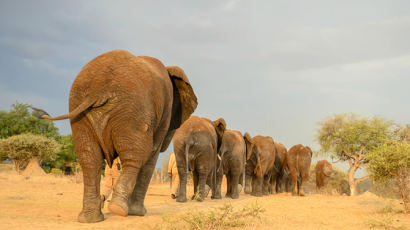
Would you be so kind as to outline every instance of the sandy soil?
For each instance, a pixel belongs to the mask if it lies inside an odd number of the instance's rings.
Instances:
[[[176,202],[169,197],[169,184],[151,184],[148,191],[145,204],[149,213],[144,217],[137,217],[133,216],[125,217],[114,216],[104,207],[105,222],[90,224],[82,224],[77,222],[77,216],[81,209],[82,199],[82,184],[76,183],[74,177],[67,177],[50,175],[29,177],[20,175],[11,170],[9,166],[0,165],[0,181],[1,185],[0,194],[0,229],[148,229],[158,229],[163,220],[163,216],[172,216],[177,218],[185,213],[195,210],[207,210],[213,207],[218,207],[230,201],[234,207],[240,207],[257,202],[265,208],[264,221],[255,228],[258,229],[368,229],[366,222],[372,219],[382,219],[387,215],[379,210],[392,202],[397,211],[401,208],[398,201],[385,200],[369,193],[356,197],[317,195],[319,194],[309,195],[305,197],[293,197],[289,194],[278,194],[257,198],[242,194],[239,200],[234,200],[225,198],[221,200],[213,200],[209,198],[204,202],[189,201],[183,204]],[[403,226],[410,229],[410,215],[394,212],[388,214],[394,221],[394,226]],[[191,185],[188,196],[193,193]]]

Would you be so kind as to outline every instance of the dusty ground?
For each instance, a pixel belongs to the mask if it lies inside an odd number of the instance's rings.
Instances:
[[[257,202],[266,210],[263,214],[264,220],[254,229],[369,229],[368,222],[388,218],[393,221],[392,225],[406,229],[410,229],[410,216],[398,212],[401,208],[397,201],[386,200],[369,193],[358,197],[316,195],[310,195],[306,197],[293,197],[289,194],[280,194],[257,198],[242,194],[239,200],[224,199],[215,201],[208,198],[205,202],[199,203],[191,200],[184,204],[178,203],[171,199],[169,195],[169,184],[151,184],[146,197],[147,217],[125,217],[113,216],[106,208],[103,210],[106,220],[100,223],[88,224],[77,223],[77,216],[81,209],[82,197],[82,184],[76,184],[73,177],[61,177],[50,175],[35,177],[25,177],[11,170],[9,166],[0,165],[0,229],[148,229],[159,229],[164,217],[178,218],[193,210],[206,211],[213,207],[218,207],[228,202],[232,203],[233,207],[241,207]],[[382,209],[392,202],[394,210],[382,213]],[[192,194],[191,187],[188,193]]]

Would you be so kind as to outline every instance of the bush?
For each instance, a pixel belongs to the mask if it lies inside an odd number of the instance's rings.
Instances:
[[[236,209],[229,203],[224,204],[222,207],[217,208],[207,211],[191,211],[179,218],[175,218],[163,217],[163,221],[164,220],[160,229],[196,229],[200,230],[205,229],[210,229],[214,230],[230,228],[238,228],[242,229],[245,227],[253,226],[255,227],[263,221],[262,217],[262,213],[266,210],[256,202],[239,209]]]
[[[61,145],[54,140],[41,135],[27,134],[20,134],[4,139],[0,140],[0,155],[6,156],[9,158],[13,159],[15,166],[16,170],[19,171],[25,168],[30,159],[36,157],[41,163],[42,161],[55,160],[57,155],[60,150]]]
[[[393,181],[394,179],[395,183],[395,187],[397,192],[403,200],[404,207],[406,212],[410,212],[409,202],[410,204],[410,184],[409,180],[410,176],[410,144],[407,143],[407,141],[390,141],[385,143],[380,147],[374,150],[369,152],[367,158],[369,161],[369,165],[367,169],[371,175],[372,179],[378,183],[387,185]]]

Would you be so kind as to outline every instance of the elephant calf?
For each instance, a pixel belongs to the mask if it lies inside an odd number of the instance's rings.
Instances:
[[[242,136],[240,132],[231,130],[225,130],[222,140],[222,144],[219,153],[218,153],[221,159],[217,162],[219,163],[217,170],[217,179],[216,190],[214,198],[221,199],[221,187],[223,175],[226,175],[227,179],[227,190],[226,197],[230,197],[233,199],[239,198],[239,193],[243,186],[244,169],[246,149],[244,137]],[[241,188],[237,187],[240,183]]]
[[[269,182],[272,168],[274,164],[276,156],[276,151],[272,137],[266,136],[256,136],[252,138],[247,132],[244,137],[246,145],[246,154],[247,160],[245,168],[245,193],[247,194],[252,193],[250,194],[256,196],[269,195]],[[252,188],[250,187],[252,182]]]
[[[287,157],[287,166],[288,166],[292,183],[292,195],[297,195],[303,196],[305,195],[303,185],[304,182],[308,181],[311,161],[312,155],[312,150],[308,146],[304,146],[300,144],[298,144],[289,149]]]
[[[320,192],[322,188],[326,187],[327,183],[328,183],[333,170],[332,169],[332,165],[326,160],[320,160],[322,161],[318,161],[315,168],[316,180],[316,188],[317,192]]]
[[[176,158],[178,170],[180,177],[180,182],[179,193],[177,198],[177,202],[186,202],[186,187],[188,171],[193,171],[194,190],[195,194],[199,191],[198,201],[203,201],[208,194],[205,188],[205,184],[212,188],[213,196],[215,192],[214,183],[215,178],[212,178],[216,169],[216,165],[217,153],[219,150],[226,127],[225,119],[221,118],[213,122],[209,119],[192,116],[182,124],[180,128],[176,130],[173,140],[174,150]]]

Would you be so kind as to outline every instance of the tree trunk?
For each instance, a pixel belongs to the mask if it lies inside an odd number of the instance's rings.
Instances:
[[[348,173],[348,179],[350,191],[350,196],[356,196],[357,194],[357,184],[355,182],[354,178],[354,174],[357,168],[358,167],[352,166],[353,167],[349,168]]]
[[[15,159],[13,159],[13,164],[14,162],[15,169],[18,173],[19,175],[20,173],[20,161]]]

